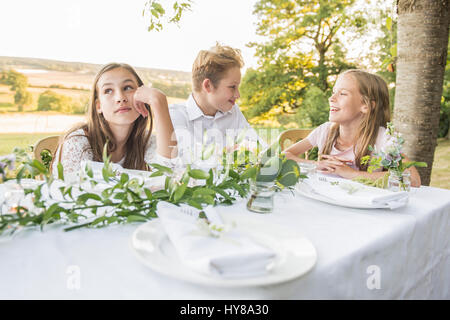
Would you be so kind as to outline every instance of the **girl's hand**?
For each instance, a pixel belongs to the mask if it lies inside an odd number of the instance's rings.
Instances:
[[[143,117],[147,117],[149,115],[149,111],[144,104],[150,105],[150,107],[154,107],[158,108],[161,104],[163,105],[167,105],[167,100],[165,95],[161,91],[157,89],[144,86],[142,86],[135,90],[134,97],[134,103],[136,111],[142,115]]]
[[[347,164],[352,164],[353,161],[341,158],[334,156],[326,155],[322,155],[321,160],[316,163],[318,164],[317,169],[323,173],[331,173],[336,174],[344,178],[351,179],[359,175],[359,171],[352,168]]]
[[[358,176],[360,172],[359,171],[359,170],[354,169],[344,164],[341,165],[333,167],[333,172],[331,172],[338,175],[341,177],[348,179],[352,179]]]
[[[319,171],[330,172],[334,172],[337,166],[338,167],[344,165],[346,160],[342,159],[338,157],[327,155],[322,155],[318,158],[320,159],[317,161],[317,168]]]
[[[352,165],[354,161],[346,159],[339,157],[331,155],[320,155],[319,160],[327,160],[336,162],[340,162],[347,165]]]

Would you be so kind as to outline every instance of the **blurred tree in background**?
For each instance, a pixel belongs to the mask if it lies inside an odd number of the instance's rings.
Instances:
[[[282,0],[259,0],[255,5],[254,14],[258,15],[257,34],[267,40],[261,43],[254,42],[249,45],[255,48],[259,66],[256,70],[249,69],[243,78],[241,100],[245,115],[250,118],[261,116],[254,121],[264,120],[264,114],[276,116],[290,114],[299,116],[297,109],[303,107],[303,102],[308,91],[312,90],[309,95],[316,95],[326,96],[330,94],[330,90],[337,75],[347,69],[357,67],[346,59],[346,50],[343,45],[340,37],[347,32],[359,35],[366,30],[367,19],[360,10],[350,10],[355,0],[314,1]],[[315,122],[317,118],[305,120],[304,125]],[[327,108],[327,105],[314,107],[321,113],[320,108]],[[300,113],[309,116],[316,112]]]
[[[171,97],[175,97],[185,99],[187,99],[192,90],[190,84],[176,84],[172,82],[152,81],[151,83],[153,87],[158,89],[164,92],[167,96]]]
[[[28,78],[24,75],[14,70],[7,71],[3,71],[0,79],[0,83],[10,86],[10,90],[15,92],[14,98],[14,102],[18,107],[18,111],[22,113],[24,105],[30,105],[32,102],[32,97],[30,93],[26,90],[28,87]]]
[[[448,54],[449,50],[447,52],[447,59],[445,71],[444,81],[441,102],[440,116],[438,137],[444,137],[449,140],[450,130],[450,60],[450,55]]]
[[[81,114],[85,113],[87,109],[88,97],[83,98],[78,101],[64,95],[58,94],[50,90],[47,90],[39,95],[37,109],[39,111],[55,111],[67,113]]]

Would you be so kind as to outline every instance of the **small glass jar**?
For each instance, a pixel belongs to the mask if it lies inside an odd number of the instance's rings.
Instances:
[[[401,191],[405,191],[409,192],[410,190],[411,183],[410,176],[410,172],[404,171],[405,172],[400,172],[393,170],[389,170],[388,186],[388,190],[396,192]]]
[[[265,182],[251,181],[250,186],[250,195],[249,199],[247,203],[247,209],[254,212],[261,213],[269,213],[273,211],[274,204],[273,199],[275,188],[274,182]]]
[[[298,165],[300,169],[300,174],[305,175],[309,178],[311,178],[315,176],[316,172],[316,167],[317,167],[315,163],[305,162],[299,162]]]

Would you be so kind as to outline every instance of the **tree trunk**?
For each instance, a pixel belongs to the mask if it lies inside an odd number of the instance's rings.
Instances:
[[[439,126],[440,106],[447,53],[449,30],[449,0],[399,0],[398,5],[398,51],[394,119],[396,128],[406,140],[403,151],[411,160],[423,161],[428,164],[428,168],[418,168],[423,185],[429,185]]]

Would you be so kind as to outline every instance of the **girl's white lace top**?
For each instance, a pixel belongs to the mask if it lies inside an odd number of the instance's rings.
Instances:
[[[64,170],[64,174],[68,174],[80,171],[82,160],[93,160],[93,154],[88,140],[84,133],[83,129],[79,129],[70,134],[63,143],[63,149],[60,162],[62,163]],[[145,152],[144,158],[146,163],[158,163],[165,166],[172,166],[173,160],[159,155],[156,151],[156,136],[152,134]],[[60,146],[55,155],[55,162],[52,169],[53,176],[58,176],[57,168],[58,158],[59,160]],[[123,165],[125,157],[118,162],[119,165]]]

